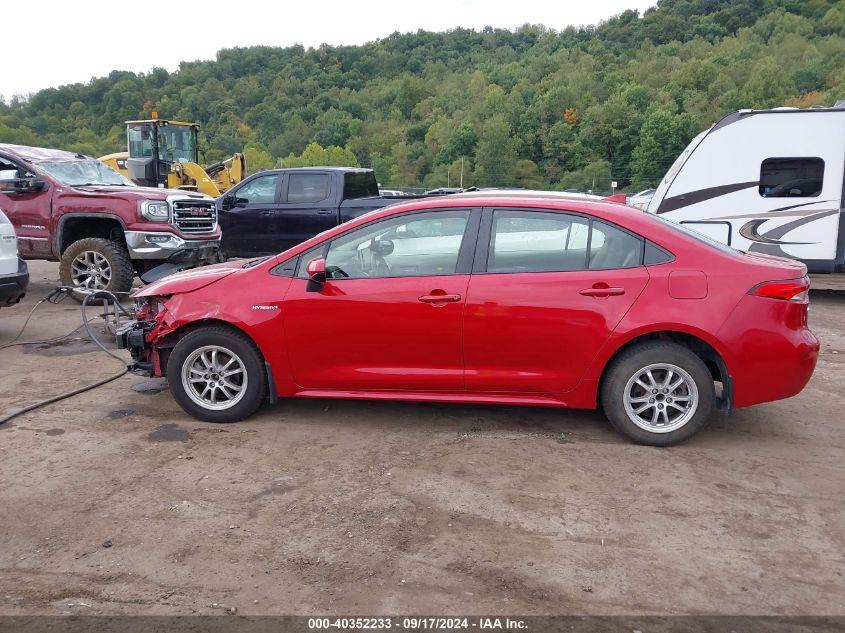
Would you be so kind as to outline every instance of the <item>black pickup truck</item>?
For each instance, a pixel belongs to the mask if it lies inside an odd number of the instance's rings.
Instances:
[[[219,221],[223,234],[221,247],[225,257],[248,257],[279,253],[319,233],[370,211],[407,199],[402,197],[380,197],[374,172],[369,169],[341,167],[310,167],[266,170],[253,175],[216,200]]]

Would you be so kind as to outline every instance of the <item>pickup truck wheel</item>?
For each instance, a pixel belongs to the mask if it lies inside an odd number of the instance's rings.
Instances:
[[[227,423],[239,421],[252,415],[265,400],[268,387],[267,375],[262,357],[253,342],[243,334],[231,328],[216,326],[205,326],[191,332],[181,339],[172,350],[167,363],[167,376],[171,392],[182,408],[193,417],[206,421]]]
[[[62,284],[83,290],[105,290],[116,293],[127,293],[131,290],[134,277],[134,272],[129,253],[123,245],[111,240],[100,238],[85,238],[70,245],[62,255],[60,265],[60,279]],[[81,293],[71,294],[76,300],[81,302],[85,295]]]

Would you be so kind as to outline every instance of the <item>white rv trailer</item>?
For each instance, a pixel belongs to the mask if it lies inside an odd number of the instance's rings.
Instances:
[[[845,183],[845,100],[830,108],[778,108],[770,110],[742,110],[727,115],[712,127],[694,138],[665,175],[646,210],[685,225],[740,250],[790,257],[805,262],[810,272],[834,272],[845,267],[845,211],[842,206]]]

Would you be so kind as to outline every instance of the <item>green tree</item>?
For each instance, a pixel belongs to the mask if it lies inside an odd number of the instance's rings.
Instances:
[[[511,127],[502,115],[497,115],[484,123],[476,154],[476,162],[475,176],[478,183],[483,186],[507,186],[516,184],[514,169],[518,161],[517,144],[511,133]]]
[[[270,153],[263,148],[251,145],[245,148],[243,152],[245,159],[248,173],[255,173],[263,169],[270,169],[274,167],[276,162],[273,158]]]
[[[347,148],[332,146],[325,148],[316,143],[310,143],[299,156],[291,154],[280,161],[280,167],[330,166],[337,166],[358,167],[360,166],[354,154]]]
[[[655,107],[647,112],[641,129],[638,144],[632,153],[631,162],[632,184],[635,189],[656,185],[695,132],[696,128],[688,115],[677,115],[663,108]]]

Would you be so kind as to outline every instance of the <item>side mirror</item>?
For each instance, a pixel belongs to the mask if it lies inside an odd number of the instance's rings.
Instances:
[[[46,187],[46,182],[42,179],[38,177],[29,177],[25,178],[4,180],[0,179],[0,191],[4,191],[8,193],[29,193],[41,191]]]
[[[311,281],[318,284],[323,284],[326,280],[326,263],[325,258],[320,257],[310,261],[306,267],[306,272]]]
[[[233,195],[227,192],[222,196],[221,203],[222,209],[225,210],[232,208],[233,204]]]
[[[38,177],[26,179],[25,178],[23,186],[21,190],[25,192],[35,192],[44,190],[46,186],[46,182],[42,179]]]

